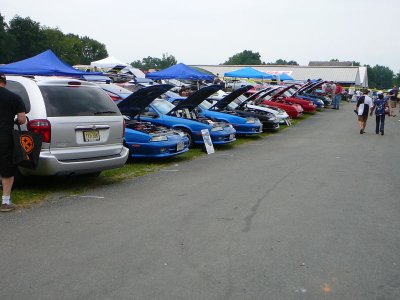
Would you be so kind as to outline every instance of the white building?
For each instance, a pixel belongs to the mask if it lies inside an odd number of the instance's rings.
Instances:
[[[351,66],[305,66],[283,65],[191,65],[200,68],[222,77],[224,73],[237,70],[246,67],[251,67],[257,70],[273,74],[282,73],[286,73],[295,79],[304,81],[308,79],[320,79],[337,82],[347,86],[354,85],[363,87],[367,87],[368,85],[367,67]]]

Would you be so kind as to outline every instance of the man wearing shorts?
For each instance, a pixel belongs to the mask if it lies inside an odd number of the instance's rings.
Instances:
[[[370,113],[370,108],[372,108],[373,104],[372,98],[367,95],[369,94],[368,90],[363,91],[363,95],[359,97],[358,102],[357,100],[356,110],[358,117],[358,121],[360,129],[360,134],[364,133],[368,117],[369,111]]]
[[[2,181],[2,186],[3,192],[2,197],[2,201],[0,209],[1,212],[8,212],[13,210],[17,207],[12,203],[10,198],[12,186],[14,181],[14,174],[16,167],[12,161],[13,148],[14,146],[12,133],[14,126],[14,119],[17,114],[18,123],[23,125],[26,121],[25,113],[26,109],[21,97],[13,93],[5,88],[6,84],[6,78],[4,74],[0,74],[0,174]]]

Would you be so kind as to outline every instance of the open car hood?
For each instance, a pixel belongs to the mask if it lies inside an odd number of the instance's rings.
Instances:
[[[306,85],[299,88],[294,94],[294,96],[299,95],[302,93],[319,86],[323,84],[326,81],[320,80],[322,81],[315,82],[309,83],[311,84],[306,84]]]
[[[282,87],[280,86],[272,86],[260,91],[251,97],[249,97],[248,101],[253,100],[254,100],[255,105],[257,105],[257,102],[261,102],[256,100],[261,99],[262,99],[270,94],[274,91]],[[252,97],[256,95],[260,97]]]
[[[283,87],[282,90],[275,94],[272,98],[272,99],[276,99],[282,95],[287,91],[296,85],[294,84],[292,85],[290,85],[286,87]],[[293,97],[295,96],[293,95],[292,95]]]
[[[237,89],[233,91],[229,94],[220,100],[215,103],[210,109],[213,110],[222,110],[225,108],[232,102],[237,98],[245,93],[252,88],[254,87],[250,85],[243,87]]]
[[[222,86],[220,85],[212,85],[203,88],[197,91],[185,99],[179,102],[168,114],[178,110],[187,109],[190,111],[192,111],[206,99],[216,92],[222,88]]]
[[[117,104],[122,114],[127,115],[131,117],[134,117],[139,114],[154,100],[172,88],[173,88],[173,85],[165,84],[160,85],[155,85],[143,88],[133,93],[129,96]]]
[[[271,89],[271,87],[267,87],[263,89],[258,91],[250,96],[244,101],[242,103],[238,104],[238,107],[243,107],[250,101],[252,101],[258,98],[259,95],[262,94],[267,93],[265,92]]]

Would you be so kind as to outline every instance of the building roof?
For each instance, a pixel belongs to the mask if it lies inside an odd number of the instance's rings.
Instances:
[[[291,76],[296,80],[318,79],[320,78],[324,80],[337,82],[349,85],[368,86],[368,79],[366,71],[360,69],[365,67],[352,66],[344,67],[336,67],[332,66],[326,67],[298,66],[290,65],[252,65],[250,66],[260,71],[266,72],[274,74],[285,73]],[[224,73],[237,70],[247,66],[243,65],[196,65],[196,66],[211,72],[216,75],[223,77]]]
[[[343,66],[341,67],[349,66],[353,66],[353,62],[349,61],[339,62],[341,61],[310,61],[308,65],[309,66],[326,66],[324,67],[331,66]]]

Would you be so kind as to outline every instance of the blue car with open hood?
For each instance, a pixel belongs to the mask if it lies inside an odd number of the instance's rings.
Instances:
[[[125,121],[126,127],[124,137],[124,143],[130,152],[130,157],[135,158],[162,158],[169,157],[184,153],[189,150],[189,140],[185,133],[176,129],[163,126],[142,119],[141,114],[146,114],[148,105],[155,99],[172,87],[167,85],[156,85],[140,89],[124,99],[117,102],[117,106],[125,117]]]
[[[197,110],[201,116],[212,118],[220,121],[224,121],[232,124],[236,131],[236,135],[252,135],[261,133],[263,128],[262,124],[259,119],[252,116],[242,116],[237,113],[233,111],[225,111],[221,112],[216,110],[209,109],[213,106],[205,99],[209,98],[203,98],[199,97]],[[170,97],[168,100],[175,105],[179,104],[180,102],[185,101],[186,98],[182,97]],[[213,85],[202,88],[205,90],[214,91],[213,94],[221,89],[221,85]],[[239,95],[244,93],[240,89],[232,92],[234,98],[238,97]]]
[[[155,124],[166,126],[181,130],[186,134],[189,139],[190,146],[196,145],[204,145],[203,136],[201,130],[206,129],[209,131],[211,139],[214,145],[220,145],[230,143],[236,141],[236,131],[230,123],[216,120],[217,119],[202,116],[197,112],[196,108],[203,99],[208,97],[216,91],[213,89],[201,89],[184,100],[179,102],[176,106],[164,99],[159,98],[152,101],[147,111],[145,111],[141,117],[144,120],[149,121]],[[161,86],[165,86],[169,89],[173,87],[172,85],[159,85]]]

